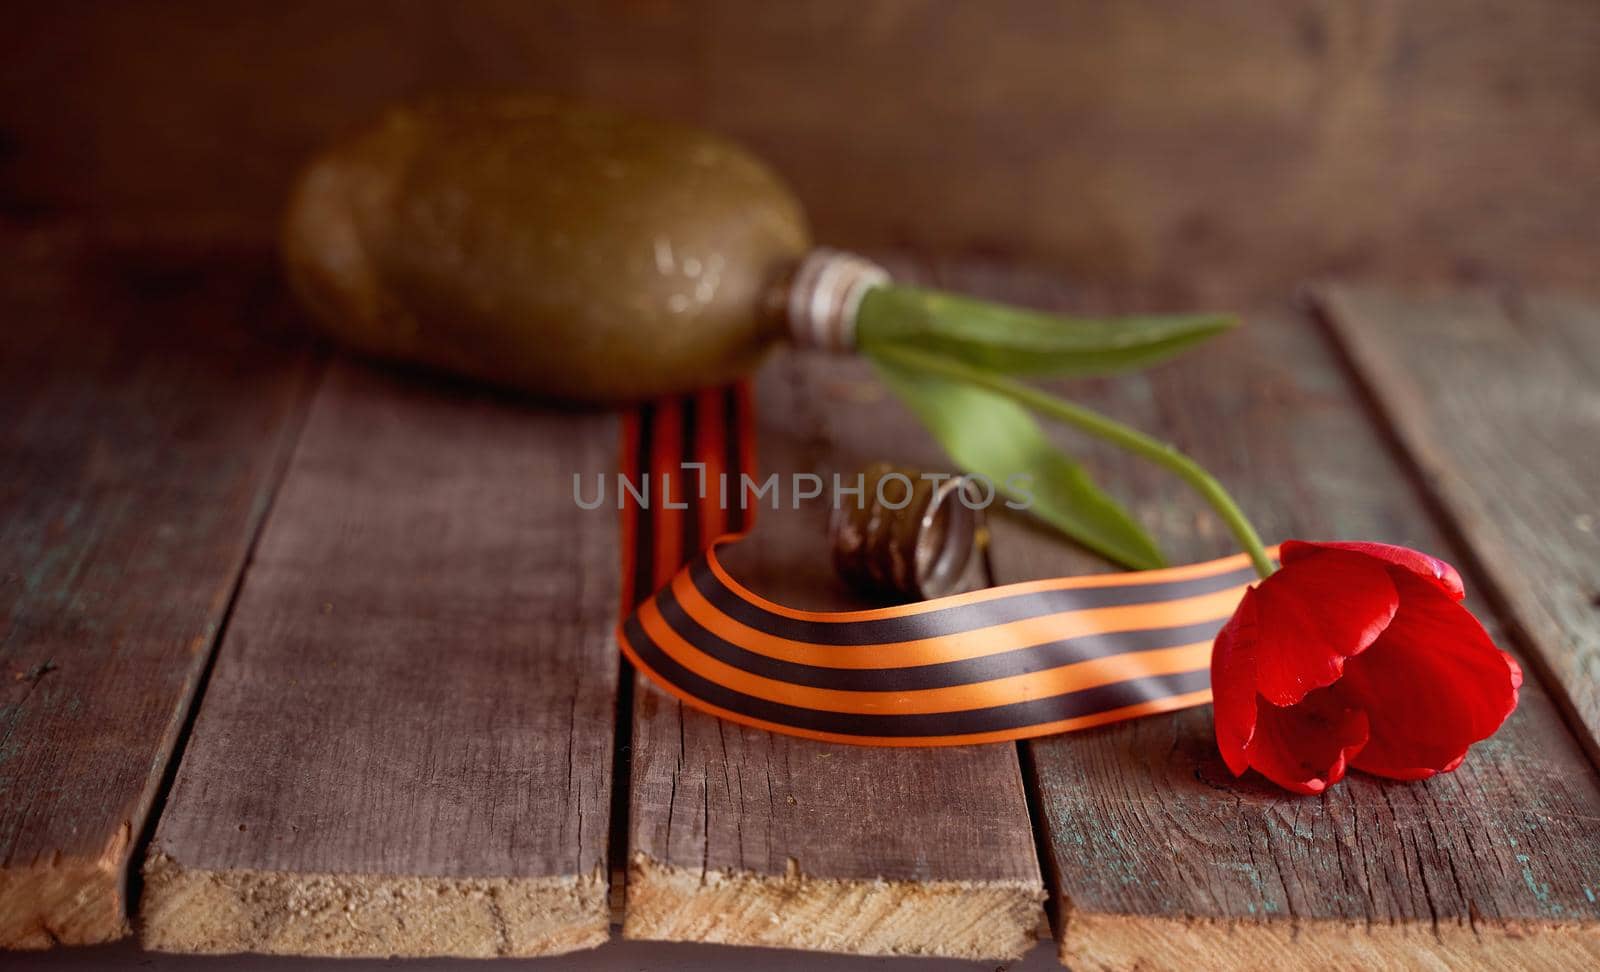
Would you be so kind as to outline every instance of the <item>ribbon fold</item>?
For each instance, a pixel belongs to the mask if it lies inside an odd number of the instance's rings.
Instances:
[[[945,746],[1007,741],[1063,732],[1208,703],[1211,642],[1256,577],[1246,554],[1161,570],[1056,578],[1005,585],[912,604],[849,612],[811,612],[772,603],[744,587],[725,570],[717,551],[738,540],[749,527],[747,510],[723,508],[713,498],[690,505],[691,532],[681,511],[653,510],[648,574],[632,563],[627,587],[655,589],[617,627],[618,644],[635,667],[659,687],[689,705],[733,722],[819,740],[875,746]],[[701,394],[690,402],[688,416],[680,403],[650,406],[628,419],[624,434],[624,474],[631,475],[645,458],[656,473],[669,476],[683,459],[753,471],[748,392],[738,387]],[[680,569],[685,534],[717,539]],[[625,537],[634,537],[640,509],[624,509]],[[725,418],[731,415],[741,434],[728,441]]]

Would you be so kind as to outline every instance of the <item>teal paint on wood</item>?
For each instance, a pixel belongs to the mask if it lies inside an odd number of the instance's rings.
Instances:
[[[1539,671],[1545,674],[1563,707],[1581,727],[1592,758],[1600,765],[1600,478],[1600,303],[1567,296],[1504,294],[1482,291],[1404,295],[1370,289],[1329,287],[1318,298],[1326,320],[1349,355],[1496,594]]]
[[[211,240],[135,232],[85,233],[45,230],[0,238],[0,316],[6,330],[0,360],[0,948],[101,942],[126,934],[125,866],[151,805],[246,552],[289,449],[308,382],[308,361],[296,342],[275,335],[286,309],[269,286],[276,268],[260,254],[236,252]]]

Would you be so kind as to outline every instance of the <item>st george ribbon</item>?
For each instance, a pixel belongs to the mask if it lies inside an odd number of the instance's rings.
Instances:
[[[692,512],[703,551],[683,562],[683,552],[694,547],[681,513],[625,507],[623,517],[629,559],[642,512],[651,516],[651,564],[625,566],[626,586],[656,591],[632,608],[616,630],[620,647],[640,673],[686,704],[733,722],[808,738],[859,745],[922,747],[987,743],[1053,734],[1210,703],[1210,644],[1257,576],[1245,554],[1193,565],[1146,571],[1056,578],[1010,584],[908,604],[859,611],[815,612],[778,605],[743,587],[724,567],[718,552],[742,537],[741,512],[702,502]],[[644,408],[624,424],[624,474],[646,467],[667,476],[679,462],[712,460],[708,472],[753,467],[748,396],[741,385]],[[728,423],[744,431],[725,444]]]

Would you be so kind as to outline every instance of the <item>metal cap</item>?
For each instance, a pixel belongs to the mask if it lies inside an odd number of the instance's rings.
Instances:
[[[789,282],[785,305],[790,336],[797,347],[819,349],[840,353],[854,351],[856,316],[863,299],[870,288],[889,282],[890,276],[882,267],[859,256],[827,248],[818,248],[811,251],[799,265]]]

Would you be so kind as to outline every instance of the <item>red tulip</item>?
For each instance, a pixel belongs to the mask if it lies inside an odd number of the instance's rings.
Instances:
[[[1313,543],[1290,541],[1281,547],[1282,568],[1248,591],[1215,642],[1212,659],[1216,738],[1223,757],[1235,776],[1253,768],[1284,788],[1313,795],[1342,779],[1348,767],[1393,779],[1418,780],[1457,768],[1471,744],[1492,735],[1515,708],[1522,674],[1515,660],[1497,648],[1465,606],[1461,579],[1452,566],[1412,549],[1375,543]]]

